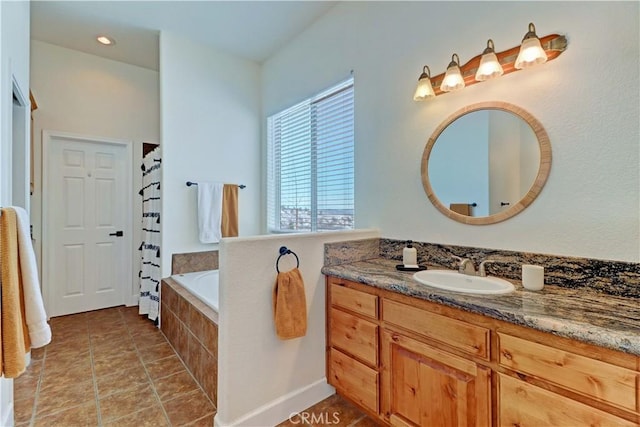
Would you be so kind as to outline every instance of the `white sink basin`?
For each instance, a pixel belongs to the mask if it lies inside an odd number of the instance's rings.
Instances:
[[[495,277],[484,277],[467,275],[451,270],[424,270],[416,273],[412,276],[415,280],[425,285],[449,291],[476,294],[504,294],[513,292],[515,289],[514,285],[508,281]]]

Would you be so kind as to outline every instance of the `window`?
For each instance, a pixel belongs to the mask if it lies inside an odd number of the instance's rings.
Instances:
[[[353,229],[354,225],[354,110],[353,78],[268,118],[268,198],[267,202],[269,231],[276,232],[319,231]]]

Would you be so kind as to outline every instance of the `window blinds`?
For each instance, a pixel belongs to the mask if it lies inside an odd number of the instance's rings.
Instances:
[[[353,79],[350,79],[305,101],[268,118],[268,224],[270,231],[281,232],[339,230],[354,228],[354,104]]]

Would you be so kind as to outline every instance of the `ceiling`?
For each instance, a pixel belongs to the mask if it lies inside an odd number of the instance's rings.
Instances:
[[[158,40],[160,31],[169,31],[246,59],[262,62],[302,31],[336,4],[336,1],[31,1],[31,35],[33,39],[151,69],[158,70],[159,45]],[[106,47],[96,42],[96,35],[108,35],[116,40],[116,45]]]

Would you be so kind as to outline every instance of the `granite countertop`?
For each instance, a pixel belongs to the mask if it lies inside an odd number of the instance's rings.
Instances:
[[[616,350],[640,356],[640,301],[635,298],[620,297],[599,293],[589,290],[546,285],[542,291],[534,292],[525,290],[518,282],[510,280],[516,287],[516,292],[504,295],[475,295],[451,292],[423,285],[412,279],[413,272],[402,272],[395,269],[397,261],[381,258],[351,263],[323,267],[322,273],[434,302],[497,319]]]

